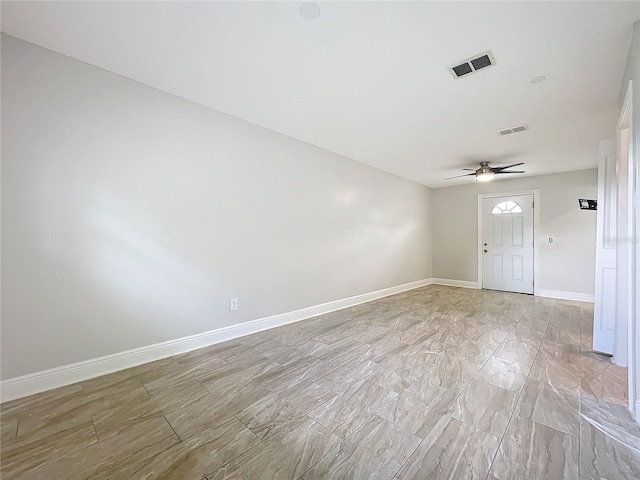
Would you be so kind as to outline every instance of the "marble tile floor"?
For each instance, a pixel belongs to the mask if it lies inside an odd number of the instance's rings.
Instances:
[[[186,480],[359,479],[363,480],[460,479],[503,480],[526,479],[640,479],[640,428],[626,408],[626,371],[591,351],[592,305],[500,292],[472,290],[432,285],[239,339],[3,404],[1,408],[0,476],[5,480],[108,480],[167,479]]]

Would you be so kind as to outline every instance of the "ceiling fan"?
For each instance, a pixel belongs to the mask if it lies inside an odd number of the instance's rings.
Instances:
[[[471,171],[474,173],[470,173],[446,178],[443,180],[475,175],[477,181],[484,182],[492,180],[495,174],[518,173],[525,173],[525,171],[504,171],[510,168],[525,164],[522,162],[499,167],[491,167],[488,161],[480,162],[480,168],[476,169],[467,168],[461,169]]]

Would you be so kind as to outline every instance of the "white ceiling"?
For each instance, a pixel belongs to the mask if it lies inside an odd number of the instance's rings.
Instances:
[[[613,137],[618,113],[618,95],[631,38],[632,23],[640,19],[640,2],[318,2],[323,12],[317,20],[305,20],[298,14],[299,2],[2,2],[2,30],[9,34],[398,175],[434,187],[474,181],[471,177],[444,182],[443,178],[462,173],[458,168],[474,166],[479,160],[492,160],[495,165],[523,161],[528,175],[596,167],[597,141]],[[498,65],[454,81],[446,68],[451,64],[491,48]],[[500,138],[496,129],[527,123],[531,130]],[[547,82],[533,85],[530,78],[545,74]]]

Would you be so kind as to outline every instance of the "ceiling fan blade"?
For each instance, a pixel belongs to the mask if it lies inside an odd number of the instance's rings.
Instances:
[[[462,168],[461,170],[472,171],[474,172],[478,169],[466,168]]]
[[[518,163],[516,163],[509,165],[498,167],[491,167],[494,172],[500,171],[506,169],[521,165],[524,165],[523,161]]]
[[[475,176],[475,170],[474,173],[466,174],[450,177],[444,179],[442,180],[447,180],[461,177],[470,176]]]
[[[527,173],[524,171],[504,171],[500,170],[502,171],[494,171],[494,174],[502,174],[519,173]]]

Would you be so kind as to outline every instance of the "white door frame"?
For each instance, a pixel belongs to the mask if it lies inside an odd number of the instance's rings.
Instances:
[[[478,247],[477,251],[478,261],[478,280],[477,284],[479,289],[483,289],[483,242],[482,238],[483,232],[483,200],[489,198],[507,197],[521,195],[533,195],[534,200],[533,217],[533,279],[534,295],[540,295],[538,283],[539,273],[539,240],[536,236],[539,234],[540,218],[540,189],[528,190],[509,192],[478,194]]]
[[[619,160],[627,162],[626,169],[628,173],[625,186],[627,192],[626,201],[628,208],[627,214],[625,219],[627,238],[617,238],[617,248],[624,250],[628,260],[625,276],[627,285],[619,285],[626,294],[618,297],[622,303],[621,307],[626,311],[626,325],[616,325],[616,339],[623,343],[622,348],[618,347],[614,352],[614,360],[617,364],[616,354],[620,355],[623,365],[626,360],[628,368],[628,394],[629,408],[635,415],[636,421],[640,422],[640,368],[638,364],[640,360],[640,326],[638,318],[640,314],[640,296],[637,291],[640,286],[640,243],[638,239],[640,227],[640,208],[637,203],[640,196],[640,162],[638,158],[638,152],[634,151],[634,136],[632,108],[633,89],[631,80],[629,81],[617,127],[617,142]],[[625,129],[627,133],[625,145],[627,152],[626,160],[621,158],[622,153],[621,149],[623,140],[622,133]]]

